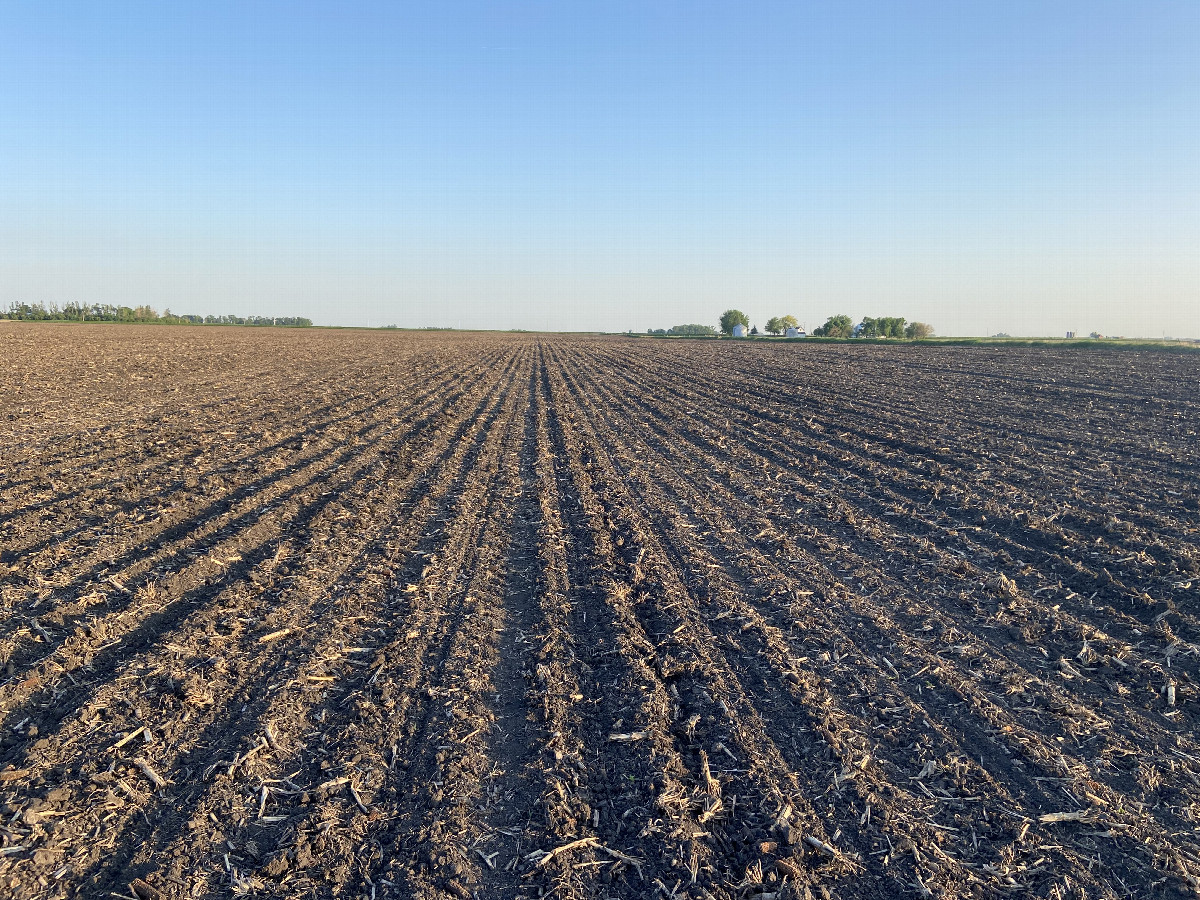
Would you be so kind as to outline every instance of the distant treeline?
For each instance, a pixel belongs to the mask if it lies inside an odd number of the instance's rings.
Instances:
[[[907,322],[904,317],[865,317],[857,326],[849,316],[843,314],[830,317],[825,324],[814,330],[814,335],[822,337],[848,338],[852,337],[873,338],[906,338],[916,340],[926,339],[934,334],[934,328],[927,323],[917,322]]]
[[[233,325],[310,327],[314,324],[310,319],[302,317],[276,317],[254,316],[243,317],[230,315],[208,316],[173,314],[168,308],[162,315],[148,305],[134,307],[94,304],[68,303],[62,307],[52,304],[48,307],[41,303],[30,304],[13,302],[6,313],[0,311],[0,318],[14,320],[139,323],[206,325]]]
[[[717,333],[717,329],[712,326],[699,324],[686,324],[674,326],[668,329],[648,329],[647,333],[653,335],[698,336],[712,336]]]

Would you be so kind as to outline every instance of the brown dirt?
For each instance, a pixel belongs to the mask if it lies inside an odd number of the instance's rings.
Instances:
[[[669,342],[536,336],[2,324],[0,339],[0,895],[31,897],[534,898],[1187,897],[1200,891],[1200,360],[1156,352]]]

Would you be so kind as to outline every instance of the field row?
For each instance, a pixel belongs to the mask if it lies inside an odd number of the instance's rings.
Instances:
[[[1200,893],[1200,519],[1197,364],[1189,357],[1155,353],[723,344],[509,335],[226,331],[6,325],[0,511],[0,801],[0,883],[15,896],[530,897],[1171,897]]]

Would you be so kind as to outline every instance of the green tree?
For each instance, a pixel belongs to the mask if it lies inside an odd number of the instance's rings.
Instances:
[[[785,327],[779,317],[771,317],[764,326],[766,331],[774,335],[778,335],[784,331]]]
[[[911,339],[918,340],[926,339],[934,334],[934,328],[927,323],[919,322],[913,322],[908,324],[905,330],[905,336]]]
[[[795,316],[789,314],[782,317],[779,320],[781,326],[781,330],[785,331],[790,328],[799,328],[799,323]]]
[[[731,335],[735,326],[740,324],[748,328],[750,324],[749,318],[744,312],[734,309],[728,309],[720,316],[720,329],[723,333]]]
[[[904,338],[906,333],[906,320],[902,317],[882,317],[878,318],[864,317],[861,324],[860,337]]]
[[[818,336],[828,337],[845,338],[852,336],[854,324],[851,318],[847,315],[839,314],[829,318],[825,324],[815,329],[814,334]]]

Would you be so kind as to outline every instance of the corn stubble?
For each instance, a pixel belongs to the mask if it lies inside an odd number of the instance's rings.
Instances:
[[[1196,362],[1153,352],[726,343],[486,334],[166,329],[2,323],[0,498],[0,891],[8,896],[597,898],[1040,897],[1194,896],[1200,887],[1200,739],[1196,738],[1200,576]]]

